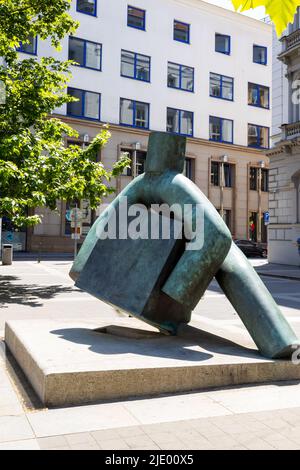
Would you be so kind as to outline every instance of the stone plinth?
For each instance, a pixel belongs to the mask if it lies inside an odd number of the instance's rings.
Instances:
[[[30,321],[10,321],[6,323],[5,336],[6,344],[44,404],[50,406],[58,406],[87,403],[102,400],[120,399],[137,396],[156,395],[232,385],[296,379],[300,379],[300,367],[295,365],[290,361],[275,361],[262,358],[257,351],[241,346],[200,330],[192,326],[184,327],[178,337],[166,336],[156,333],[155,329],[129,318],[116,325],[84,322],[38,320]]]

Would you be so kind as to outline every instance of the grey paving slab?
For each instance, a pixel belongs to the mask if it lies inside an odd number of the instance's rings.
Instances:
[[[0,417],[0,442],[3,442],[16,440],[23,440],[33,438],[35,437],[31,427],[25,415],[21,415],[19,416],[4,416]]]

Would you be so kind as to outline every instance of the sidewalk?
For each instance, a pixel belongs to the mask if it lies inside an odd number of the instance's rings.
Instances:
[[[284,265],[271,263],[266,263],[255,268],[258,274],[266,276],[285,279],[296,280],[300,280],[300,267],[288,265]]]

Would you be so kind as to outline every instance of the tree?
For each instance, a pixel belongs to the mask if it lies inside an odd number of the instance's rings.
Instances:
[[[287,27],[289,23],[293,23],[294,17],[298,6],[300,6],[300,0],[232,0],[233,5],[237,11],[243,12],[244,11],[261,6],[265,7],[267,13],[274,24],[278,36],[280,36]]]
[[[67,95],[66,88],[70,75],[69,68],[71,61],[58,61],[51,57],[38,59],[34,58],[19,60],[16,50],[21,43],[29,43],[31,39],[38,35],[40,39],[50,38],[53,46],[59,49],[61,40],[65,35],[74,33],[78,25],[69,14],[70,0],[0,0],[0,55],[5,61],[0,67],[1,90],[5,90],[5,98],[0,105],[0,217],[7,216],[16,227],[36,224],[41,221],[38,215],[30,215],[30,209],[40,206],[46,206],[55,211],[57,200],[89,199],[91,208],[96,208],[106,195],[114,190],[109,184],[112,178],[120,174],[128,163],[128,159],[121,160],[115,164],[112,170],[106,170],[102,163],[95,161],[99,151],[107,142],[110,136],[109,130],[105,127],[85,150],[75,145],[65,147],[65,138],[77,136],[77,132],[58,119],[51,118],[52,110],[75,99]]]

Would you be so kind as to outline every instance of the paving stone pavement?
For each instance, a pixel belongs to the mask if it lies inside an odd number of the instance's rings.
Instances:
[[[229,388],[176,395],[155,397],[48,410],[28,405],[30,401],[11,373],[6,358],[4,343],[0,341],[0,449],[47,449],[136,450],[141,449],[160,450],[283,449],[300,449],[300,384],[294,382]],[[73,287],[73,283],[67,278],[69,263],[58,261],[39,265],[29,261],[17,263],[5,271],[7,277],[3,281],[3,296],[0,305],[0,336],[6,319],[33,318],[99,318],[99,303]],[[241,328],[239,321],[214,284],[199,307],[199,313],[217,326],[227,324],[229,334]],[[271,280],[267,282],[276,295],[284,312],[298,329],[300,324],[299,312],[300,300],[298,282]],[[117,317],[118,313],[109,307],[100,314],[108,318]],[[82,309],[87,301],[89,308]]]

